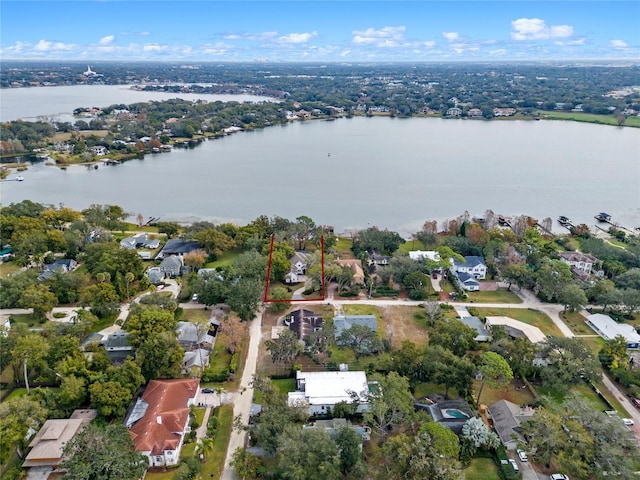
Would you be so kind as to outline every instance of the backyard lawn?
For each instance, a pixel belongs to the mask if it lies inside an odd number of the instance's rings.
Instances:
[[[516,320],[538,327],[546,335],[550,335],[558,337],[563,337],[564,335],[547,315],[537,310],[515,308],[511,309],[505,308],[492,308],[477,306],[479,307],[474,307],[480,316],[484,317],[491,316],[507,316]]]
[[[497,467],[493,459],[489,458],[474,458],[469,466],[463,470],[464,480],[499,480],[499,478]]]
[[[443,395],[445,395],[445,386],[431,383],[420,383],[415,387],[414,394],[415,399],[421,399],[425,397],[429,394],[436,393]],[[448,399],[455,399],[459,398],[459,394],[454,388],[450,388],[448,392]]]
[[[494,390],[485,384],[480,401],[480,403],[488,406],[500,400],[507,400],[517,405],[534,404],[535,398],[528,388],[518,386],[517,390],[516,385],[512,382],[508,387],[498,390]],[[480,390],[481,381],[477,380],[473,382],[473,391],[477,400],[477,395]]]
[[[14,262],[5,262],[1,264],[0,265],[0,278],[4,278],[17,272],[22,268]]]
[[[501,290],[489,291],[467,292],[468,300],[473,302],[488,303],[498,303],[519,304],[523,302],[516,294],[511,291],[502,288]]]
[[[271,382],[278,390],[282,394],[286,395],[287,393],[292,392],[296,390],[296,381],[293,377],[289,379],[272,379]]]
[[[212,268],[227,267],[232,265],[235,260],[240,254],[242,252],[235,250],[230,250],[232,251],[227,251],[222,254],[216,261],[207,263],[205,264],[204,268]]]
[[[559,315],[565,323],[572,331],[576,335],[596,335],[593,329],[590,328],[586,323],[586,318],[578,312],[566,312]]]

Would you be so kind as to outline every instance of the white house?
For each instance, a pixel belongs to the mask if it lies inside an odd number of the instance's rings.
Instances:
[[[615,338],[618,336],[622,336],[626,341],[628,349],[640,349],[640,334],[638,334],[632,325],[617,323],[612,318],[607,315],[601,314],[596,314],[588,315],[586,322],[593,330],[606,340],[610,340]]]
[[[424,251],[419,250],[415,251],[409,251],[409,257],[414,260],[419,260],[428,259],[434,261],[440,261],[440,257],[439,252],[435,251]]]
[[[310,415],[325,415],[337,404],[341,402],[351,403],[356,395],[359,402],[357,412],[362,413],[367,409],[369,387],[365,371],[351,371],[304,372],[296,371],[296,392],[288,392],[288,402],[289,406],[304,405],[308,406]]]
[[[463,290],[470,291],[480,291],[480,285],[477,279],[470,274],[463,272],[455,272],[454,270],[453,275],[459,285]]]
[[[199,379],[172,379],[168,380],[152,380],[148,385],[143,395],[139,398],[126,421],[135,449],[149,458],[149,467],[164,467],[178,464],[185,435],[190,429],[189,422],[190,406],[194,404],[199,388]]]
[[[466,273],[478,280],[486,279],[487,267],[482,256],[464,256],[464,262],[460,262],[451,258],[452,267],[454,271]]]
[[[591,275],[593,266],[598,260],[595,256],[579,252],[570,252],[561,252],[558,254],[561,260],[569,265],[574,269],[585,273]]]

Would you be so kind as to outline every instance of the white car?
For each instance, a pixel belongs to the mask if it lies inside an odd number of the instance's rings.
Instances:
[[[569,480],[569,478],[567,475],[556,473],[557,474],[553,474],[548,478],[551,480]]]
[[[634,421],[632,419],[628,418],[623,418],[622,421],[626,426],[632,426],[634,425]]]
[[[198,302],[198,294],[193,294],[192,299],[193,302]]]
[[[518,449],[517,452],[519,459],[523,462],[527,462],[528,460],[528,458],[526,452],[520,449]]]
[[[519,472],[519,468],[516,461],[513,459],[509,459],[509,461],[511,464],[515,472],[517,473]]]

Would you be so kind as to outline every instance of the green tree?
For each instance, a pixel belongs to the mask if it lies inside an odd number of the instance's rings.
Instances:
[[[141,343],[137,351],[137,361],[141,368],[141,372],[147,382],[154,379],[173,378],[178,378],[181,372],[181,366],[184,355],[184,351],[178,342],[173,331],[157,332],[148,335]]]
[[[213,254],[217,257],[221,256],[225,252],[235,247],[235,240],[216,228],[208,228],[210,229],[203,230],[194,234],[194,239],[197,240],[208,253]]]
[[[36,333],[30,333],[17,339],[14,346],[11,351],[12,366],[14,373],[14,377],[17,381],[21,376],[28,390],[28,383],[30,378],[43,380],[48,378],[50,369],[46,362],[47,356],[50,349],[50,344],[43,336]]]
[[[292,425],[285,428],[279,441],[278,458],[278,466],[284,477],[289,480],[323,480],[340,478],[340,459],[337,446],[326,431],[319,429],[302,429],[296,425]]]
[[[93,421],[72,438],[65,446],[62,466],[67,472],[64,477],[74,480],[138,479],[143,477],[149,464],[147,458],[142,453],[135,451],[133,442],[126,427],[120,424],[101,425]]]
[[[262,296],[264,284],[256,279],[246,278],[241,278],[237,283],[233,289],[229,292],[226,300],[230,308],[237,313],[240,318],[244,321],[251,320],[256,315]]]
[[[194,453],[199,456],[201,455],[203,459],[207,459],[214,451],[215,444],[213,438],[204,437],[199,440],[194,450]]]
[[[50,312],[57,303],[57,297],[51,292],[50,292],[48,287],[44,285],[30,285],[23,293],[19,302],[23,308],[33,308],[34,317],[41,319],[45,319],[48,312]]]
[[[557,298],[562,289],[572,280],[572,274],[569,265],[560,260],[553,260],[546,258],[541,263],[540,267],[535,273],[534,277],[536,283],[534,287],[534,291],[548,301]]]
[[[430,331],[429,345],[439,345],[451,351],[458,356],[463,356],[468,350],[472,350],[477,344],[475,340],[477,332],[473,329],[457,319],[450,319],[438,323],[437,327]]]
[[[480,405],[481,395],[485,385],[489,385],[490,388],[495,389],[501,389],[507,386],[513,380],[513,373],[507,361],[501,356],[494,352],[486,352],[481,355],[481,360],[482,362],[479,369],[482,375],[482,381],[478,395],[476,407],[477,409]]]
[[[291,302],[284,301],[290,299],[290,295],[285,288],[281,287],[275,287],[271,293],[271,300],[279,300],[271,304],[271,308],[273,312],[277,313],[282,312],[286,310],[291,307]]]
[[[173,222],[157,222],[156,227],[158,228],[158,232],[161,233],[166,234],[168,238],[172,238],[180,231],[180,227],[177,223]]]
[[[585,292],[581,287],[574,283],[571,283],[564,286],[560,291],[558,295],[558,302],[564,305],[564,311],[574,312],[584,308],[588,301]]]
[[[392,427],[398,426],[408,421],[412,417],[414,412],[413,399],[409,389],[409,384],[407,378],[401,376],[396,372],[391,372],[385,376],[376,375],[372,379],[378,382],[380,388],[373,388],[366,394],[369,406],[368,410],[364,414],[364,421],[370,425],[383,435],[386,435]]]
[[[67,415],[85,403],[87,395],[87,388],[85,378],[70,375],[62,378],[62,382],[57,394],[57,401],[60,407]]]
[[[340,345],[345,345],[352,349],[357,359],[365,355],[370,355],[378,353],[383,349],[383,345],[376,331],[365,325],[355,324],[353,326],[342,331],[336,340],[336,343]]]
[[[623,336],[619,335],[612,339],[606,341],[598,353],[598,357],[603,367],[608,370],[614,370],[620,368],[626,368],[629,363],[629,355],[627,351],[627,344],[626,340]]]
[[[168,332],[172,333],[177,324],[174,313],[168,310],[155,306],[134,306],[131,310],[125,324],[125,328],[132,336],[129,340],[132,347],[137,347],[146,340],[153,334]]]
[[[124,417],[128,406],[132,399],[133,395],[128,388],[116,381],[99,380],[91,384],[89,388],[90,399],[92,407],[96,409],[99,415],[107,419],[114,419]]]
[[[275,339],[266,341],[265,345],[270,354],[275,365],[290,363],[302,352],[302,347],[294,331],[289,330],[285,330]]]
[[[90,307],[92,313],[101,318],[103,318],[116,312],[119,307],[119,297],[113,285],[105,282],[91,285],[81,290],[79,303],[84,307]]]
[[[576,385],[584,379],[593,381],[601,375],[599,361],[584,341],[578,338],[553,337],[548,339],[543,349],[543,353],[547,356],[548,364],[541,372],[541,379],[545,385],[560,392],[566,392],[572,385]]]
[[[30,429],[37,432],[47,417],[47,411],[36,401],[28,397],[23,396],[10,399],[0,403],[0,452],[3,459],[8,459],[14,449],[19,458],[23,458],[28,444],[28,433]]]
[[[248,452],[246,448],[238,447],[233,453],[230,465],[236,472],[236,473],[241,480],[257,478],[260,471],[261,463],[260,458]]]
[[[352,429],[346,426],[339,429],[335,441],[338,447],[340,459],[340,472],[349,478],[363,478],[367,472],[367,465],[362,450],[362,439],[361,435]]]

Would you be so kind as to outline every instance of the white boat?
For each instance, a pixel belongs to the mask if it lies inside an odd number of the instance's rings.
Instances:
[[[15,181],[24,181],[24,177],[22,176],[17,176],[15,179]]]

